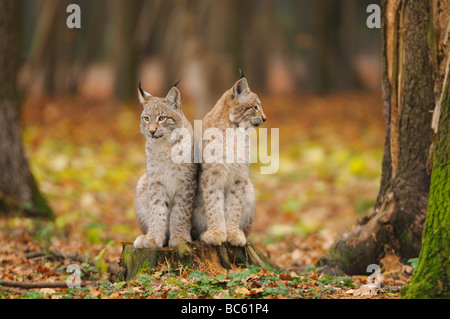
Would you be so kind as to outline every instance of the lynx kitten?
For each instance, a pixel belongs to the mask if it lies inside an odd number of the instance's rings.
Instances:
[[[204,153],[200,171],[198,191],[194,201],[193,222],[193,236],[198,237],[208,244],[217,245],[227,242],[235,246],[243,246],[246,242],[246,237],[250,231],[253,224],[255,203],[253,186],[249,178],[249,156],[245,157],[244,161],[234,161],[206,162]],[[247,129],[257,127],[266,121],[266,117],[261,107],[261,103],[257,95],[250,90],[246,78],[243,77],[234,84],[232,88],[226,91],[213,108],[204,118],[202,124],[203,132],[210,128],[216,128],[221,131],[222,136],[226,136],[227,129],[234,128],[236,138],[240,134],[245,136],[246,155],[249,147]],[[225,146],[223,154],[227,152]],[[203,142],[203,147],[207,143]]]
[[[145,137],[146,173],[139,179],[136,189],[136,213],[139,226],[144,235],[137,237],[134,243],[135,248],[158,248],[168,244],[172,247],[176,246],[182,241],[190,241],[192,207],[197,185],[197,164],[192,160],[188,163],[175,163],[171,157],[172,149],[184,138],[189,138],[193,150],[193,131],[191,125],[184,115],[181,108],[180,93],[176,87],[172,88],[165,98],[155,97],[144,91],[139,85],[139,98],[144,108],[141,117],[141,131]],[[181,129],[187,129],[190,135],[182,138],[176,133]]]

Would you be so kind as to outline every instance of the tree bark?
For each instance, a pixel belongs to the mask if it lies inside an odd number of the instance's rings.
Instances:
[[[399,256],[402,262],[419,255],[424,224],[428,202],[430,179],[429,154],[432,149],[433,132],[431,128],[432,111],[436,103],[436,89],[443,81],[442,73],[438,72],[442,63],[448,60],[448,51],[436,51],[436,35],[439,28],[435,25],[434,6],[441,2],[393,0],[386,0],[382,2],[383,12],[382,32],[383,42],[383,96],[386,125],[386,136],[380,190],[372,213],[358,222],[358,224],[338,238],[330,250],[319,260],[318,265],[324,267],[324,271],[331,273],[365,274],[368,264],[377,264],[387,251],[392,252]]]
[[[362,83],[357,73],[353,62],[354,58],[354,51],[352,50],[355,40],[355,36],[354,32],[356,19],[355,15],[357,2],[353,0],[341,0],[335,1],[323,0],[315,1],[315,6],[314,10],[317,17],[314,24],[315,46],[314,54],[311,65],[311,77],[314,91],[319,94],[326,94],[332,91],[339,91],[362,88]]]
[[[243,247],[237,247],[226,244],[219,246],[212,246],[199,241],[189,243],[185,243],[176,248],[172,248],[166,247],[158,249],[137,249],[132,245],[124,244],[120,263],[119,280],[130,280],[136,277],[143,270],[155,269],[159,266],[166,267],[168,266],[174,269],[188,266],[198,270],[219,273],[240,265],[250,265],[269,266],[275,269],[280,268],[272,262],[259,251],[253,244],[249,242]]]
[[[58,68],[57,63],[57,36],[54,35],[58,33],[58,14],[61,13],[62,5],[61,1],[49,0],[45,0],[40,3],[39,8],[39,18],[33,35],[33,39],[29,57],[29,62],[35,76],[33,77],[32,81],[38,81],[41,76],[42,80],[41,90],[46,94],[53,95],[57,86],[56,73]]]
[[[112,3],[113,7],[113,18],[110,22],[114,31],[115,40],[112,48],[113,54],[113,61],[115,85],[114,93],[117,98],[122,101],[131,101],[135,100],[137,83],[137,70],[140,61],[137,61],[140,56],[137,50],[137,44],[134,37],[136,30],[138,16],[138,12],[142,4],[141,1],[135,0],[129,1],[117,0]]]
[[[18,1],[0,0],[0,7],[0,121],[0,214],[19,210],[35,216],[53,218],[53,214],[45,199],[40,192],[36,182],[30,170],[25,156],[21,138],[19,111],[19,98],[17,93],[16,82],[18,66],[19,42],[17,32],[19,18]]]
[[[450,96],[448,76],[447,74],[447,82],[443,102],[441,105],[441,112],[436,141],[436,148],[434,152],[433,165],[431,180],[430,197],[423,238],[418,267],[411,280],[403,290],[402,294],[404,298],[450,298],[450,222],[450,206],[449,202],[450,186],[449,174],[450,170]]]

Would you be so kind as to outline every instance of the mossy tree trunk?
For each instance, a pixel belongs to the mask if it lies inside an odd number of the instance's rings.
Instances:
[[[386,252],[395,253],[406,263],[408,259],[418,257],[421,247],[423,229],[428,203],[431,165],[430,154],[433,148],[433,132],[431,128],[432,116],[431,112],[440,99],[449,55],[446,43],[448,20],[448,1],[429,1],[383,0],[382,7],[383,98],[386,127],[386,136],[380,189],[375,206],[371,214],[359,221],[357,225],[339,237],[330,250],[319,260],[318,265],[324,267],[324,271],[330,273],[366,274],[367,265],[378,264]]]
[[[407,285],[402,292],[403,297],[408,298],[450,298],[450,205],[449,201],[450,189],[450,95],[449,89],[450,85],[447,74],[447,83],[443,101],[440,112],[441,112],[436,140],[436,147],[434,152],[429,203],[418,267],[411,280]]]
[[[166,247],[158,249],[140,249],[136,248],[132,245],[124,244],[120,263],[119,280],[130,280],[134,278],[142,271],[154,270],[160,267],[169,267],[173,269],[178,269],[181,267],[189,267],[196,270],[213,273],[220,273],[244,265],[249,265],[268,266],[275,269],[279,268],[260,252],[253,244],[249,242],[243,247],[237,247],[225,244],[220,246],[212,246],[199,241],[181,244],[178,248],[172,248]]]
[[[16,85],[19,51],[19,43],[18,28],[20,24],[18,19],[20,11],[18,7],[19,1],[0,0],[0,214],[18,211],[23,211],[34,216],[53,218],[53,214],[45,199],[40,192],[37,184],[30,170],[25,156],[21,138],[19,100]]]

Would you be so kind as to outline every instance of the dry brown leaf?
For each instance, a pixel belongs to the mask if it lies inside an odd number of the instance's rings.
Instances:
[[[98,297],[100,295],[100,291],[95,288],[91,286],[89,288],[89,294],[94,297]]]
[[[289,273],[281,273],[279,276],[280,279],[283,280],[288,280],[292,278],[291,274]]]
[[[252,295],[257,294],[264,291],[266,289],[263,287],[259,288],[254,288],[250,290],[249,294]]]
[[[111,299],[119,299],[120,297],[120,296],[119,292],[115,291],[113,292],[109,295],[110,300]]]
[[[373,285],[363,285],[358,289],[354,290],[352,294],[355,296],[367,297],[371,297],[378,294],[377,293],[378,289]],[[348,292],[349,291],[345,292],[348,293]]]
[[[237,287],[239,288],[235,289],[235,293],[245,295],[249,295],[250,293],[250,292],[247,288],[243,287]]]
[[[408,265],[403,265],[402,268],[402,272],[408,274],[412,274],[414,269],[413,268],[412,266]]]
[[[52,288],[43,288],[39,290],[39,291],[43,293],[48,297],[49,297],[54,293],[56,293],[56,290]]]

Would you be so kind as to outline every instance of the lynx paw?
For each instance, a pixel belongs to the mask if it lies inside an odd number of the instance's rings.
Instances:
[[[204,232],[201,236],[201,240],[208,244],[216,246],[218,246],[222,244],[226,241],[227,237],[227,235],[225,231],[215,231],[209,230]]]
[[[244,246],[246,243],[246,238],[244,233],[240,230],[235,230],[237,231],[227,231],[227,242],[234,246]]]
[[[169,241],[169,247],[176,247],[181,243],[185,242],[189,242],[191,241],[191,237],[190,236],[186,237],[180,236],[172,236]]]
[[[164,245],[163,244],[160,240],[158,243],[155,239],[155,238],[145,235],[139,235],[134,242],[134,247],[137,248],[160,248]]]

